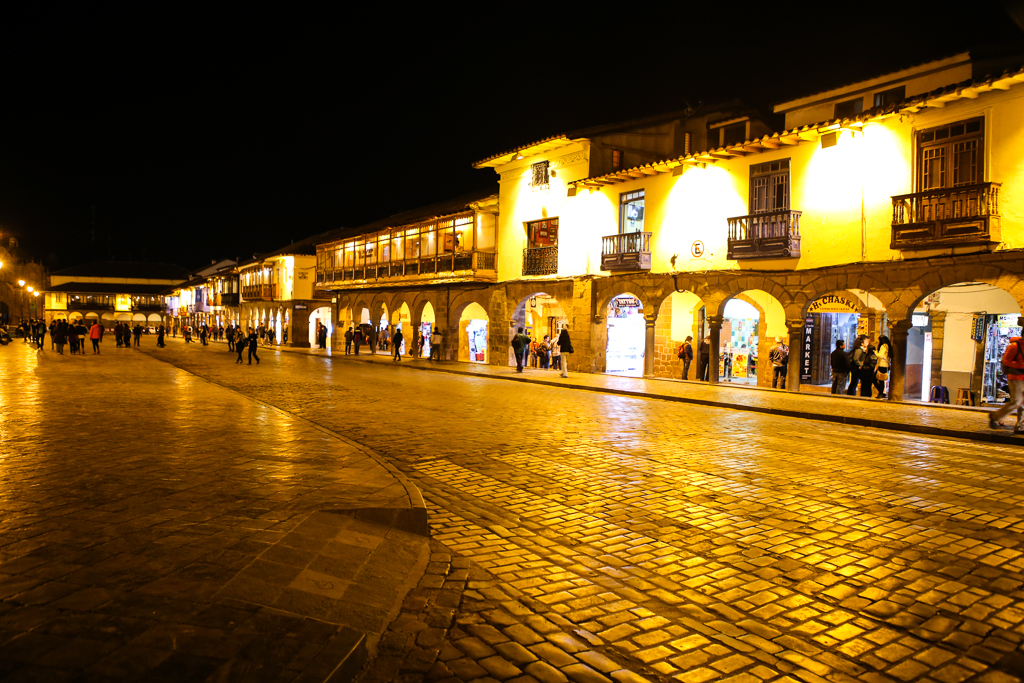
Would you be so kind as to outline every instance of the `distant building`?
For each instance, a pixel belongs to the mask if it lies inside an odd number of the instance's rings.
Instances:
[[[87,325],[97,320],[107,327],[112,327],[119,322],[146,327],[169,326],[172,320],[165,301],[176,286],[189,279],[189,272],[177,265],[128,262],[94,262],[51,273],[45,291],[45,318],[47,323],[59,319],[71,320],[84,319]]]
[[[24,319],[41,318],[43,307],[40,290],[45,286],[45,271],[42,265],[34,262],[31,258],[19,245],[17,237],[5,237],[0,234],[0,324],[17,325]]]

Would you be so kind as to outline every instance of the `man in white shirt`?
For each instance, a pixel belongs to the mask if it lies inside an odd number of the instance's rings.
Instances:
[[[442,336],[438,327],[435,327],[433,335],[431,336],[430,349],[430,356],[428,360],[433,360],[436,354],[437,361],[441,361],[441,346]]]

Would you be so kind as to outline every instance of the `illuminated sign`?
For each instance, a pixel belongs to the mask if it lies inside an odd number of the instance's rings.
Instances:
[[[814,319],[808,316],[803,327],[803,345],[801,357],[801,381],[811,381],[812,348],[812,344],[814,327]]]
[[[829,294],[811,303],[807,313],[856,313],[858,310],[858,304],[845,297],[834,294]]]
[[[912,325],[915,327],[927,327],[929,323],[929,318],[928,314],[912,314]]]

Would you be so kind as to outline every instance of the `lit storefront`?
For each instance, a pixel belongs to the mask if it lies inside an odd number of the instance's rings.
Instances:
[[[726,305],[720,339],[719,372],[720,381],[726,381],[753,384],[757,384],[758,342],[758,328],[760,320],[760,313],[753,305],[738,299],[730,299]]]
[[[1022,329],[1018,324],[1020,316],[1016,314],[1004,314],[1002,315],[984,315],[984,322],[985,337],[984,342],[984,355],[981,400],[987,403],[1003,403],[1009,395],[1007,379],[1000,369],[1002,356],[1010,339],[1021,335]]]
[[[645,321],[641,301],[635,297],[626,295],[614,298],[609,304],[607,314],[607,338],[606,373],[634,377],[642,377],[644,370],[645,346]]]

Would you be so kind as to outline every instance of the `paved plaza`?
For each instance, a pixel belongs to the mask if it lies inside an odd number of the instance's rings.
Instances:
[[[1024,505],[1022,447],[932,436],[540,384],[417,370],[301,353],[261,350],[262,364],[239,366],[223,345],[154,347],[147,338],[141,351],[105,347],[102,357],[42,357],[17,344],[0,349],[3,532],[0,536],[0,671],[10,680],[314,680],[346,674],[330,666],[361,633],[372,657],[362,681],[694,681],[915,681],[1013,683],[1024,677]],[[432,538],[416,534],[413,512],[423,504]],[[369,601],[378,609],[357,620],[348,611]],[[346,586],[336,595],[308,579]],[[409,512],[410,519],[380,515],[388,509]],[[375,547],[388,553],[369,568]]]

